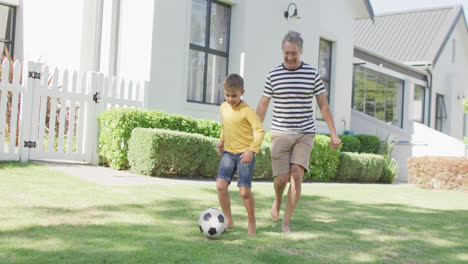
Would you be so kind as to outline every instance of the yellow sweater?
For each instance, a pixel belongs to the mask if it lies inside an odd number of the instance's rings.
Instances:
[[[224,149],[229,152],[234,153],[242,153],[249,149],[256,153],[258,153],[262,144],[265,132],[262,123],[254,110],[246,103],[243,100],[240,104],[234,107],[225,102],[221,106],[222,127],[221,131],[220,140],[224,142]]]

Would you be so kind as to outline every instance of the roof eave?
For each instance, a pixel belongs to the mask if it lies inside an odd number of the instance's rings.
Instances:
[[[367,10],[371,19],[373,23],[375,23],[374,14],[374,12],[372,6],[370,2],[370,0],[364,0]]]
[[[451,25],[450,29],[447,34],[438,51],[434,59],[432,64],[435,65],[438,61],[442,53],[442,52],[446,45],[450,37],[455,29],[457,24],[460,19],[460,17],[463,17],[463,20],[468,34],[468,27],[466,17],[465,17],[463,8],[462,5],[459,11]]]
[[[423,71],[424,70],[419,69],[412,65],[409,65],[400,61],[395,60],[376,53],[368,50],[364,48],[354,45],[354,49],[358,50],[362,52],[367,53],[370,55],[380,59],[399,66],[403,68],[414,72],[423,75],[427,75],[427,72]]]

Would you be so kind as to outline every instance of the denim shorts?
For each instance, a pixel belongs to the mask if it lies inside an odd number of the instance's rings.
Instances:
[[[237,186],[240,187],[252,187],[252,180],[255,163],[255,154],[254,154],[250,163],[240,163],[242,153],[235,154],[225,151],[224,150],[220,163],[217,178],[226,180],[230,183],[237,170],[238,175],[238,179]]]

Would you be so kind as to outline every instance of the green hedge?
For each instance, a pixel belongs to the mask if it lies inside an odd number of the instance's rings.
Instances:
[[[362,153],[366,153],[379,154],[381,142],[379,137],[372,135],[368,135],[363,134],[359,135],[355,135],[355,139],[356,138],[360,141],[361,147],[359,152]]]
[[[339,157],[339,164],[336,176],[333,181],[342,182],[355,182],[370,183],[374,183],[378,182],[382,174],[385,163],[384,157],[381,155],[372,154],[340,152]]]
[[[341,138],[342,144],[341,152],[360,152],[361,148],[361,143],[359,139],[353,136],[349,135],[339,135],[340,140]]]
[[[128,108],[112,108],[100,114],[98,119],[100,127],[99,138],[99,154],[112,168],[119,169],[124,169],[129,167],[127,156],[128,148],[128,143],[132,130],[137,127],[150,128],[158,128],[199,134],[211,137],[219,137],[221,126],[219,122],[200,119],[196,119],[186,116],[175,114],[170,114],[160,111],[151,111]]]
[[[159,129],[134,128],[129,143],[128,159],[131,167],[130,169],[135,172],[148,175],[167,176],[176,176],[191,177],[191,176],[216,178],[220,160],[217,150],[218,139],[208,137],[196,134]],[[254,173],[254,178],[272,178],[270,152],[270,145],[267,143],[262,145],[260,152],[256,156],[256,163]]]
[[[313,149],[311,153],[309,167],[309,172],[306,172],[304,176],[304,180],[316,182],[329,182],[335,177],[337,168],[339,163],[339,148],[334,150],[331,149],[330,138],[329,136],[317,134],[314,138],[314,142]]]

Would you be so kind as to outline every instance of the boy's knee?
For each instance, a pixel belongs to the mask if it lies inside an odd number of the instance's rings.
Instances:
[[[228,191],[229,184],[226,182],[225,182],[218,180],[216,188],[218,193],[224,193]]]
[[[241,198],[245,200],[246,199],[250,199],[252,195],[250,188],[246,188],[248,187],[244,188],[241,188],[240,190],[240,194]]]

